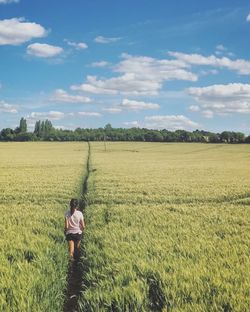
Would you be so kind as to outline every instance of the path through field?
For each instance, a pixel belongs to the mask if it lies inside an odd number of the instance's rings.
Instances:
[[[76,255],[74,261],[70,261],[69,263],[67,283],[68,283],[66,292],[66,296],[64,306],[64,312],[72,312],[77,310],[78,298],[82,289],[82,283],[83,271],[82,264],[79,260],[82,255],[80,252],[80,255]],[[88,188],[88,180],[90,172],[90,143],[88,143],[88,154],[86,166],[86,173],[84,178],[81,197],[79,210],[84,213],[85,208],[87,204],[86,197],[87,192]],[[83,244],[84,242],[84,233],[83,235]]]

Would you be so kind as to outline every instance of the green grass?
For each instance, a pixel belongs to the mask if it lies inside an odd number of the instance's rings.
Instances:
[[[249,211],[250,199],[250,145],[236,145],[140,143],[108,143],[106,152],[103,143],[91,143],[91,167],[88,188],[88,206],[86,210],[86,231],[84,239],[84,255],[81,259],[84,273],[83,278],[84,290],[79,302],[80,311],[237,311],[250,311],[250,215]],[[68,207],[69,199],[80,195],[87,158],[87,143],[0,143],[0,210],[1,214],[0,229],[0,306],[3,311],[23,312],[30,311],[62,311],[67,277],[67,246],[63,234],[63,216]]]
[[[88,193],[90,205],[86,210],[87,228],[85,239],[86,258],[82,259],[85,266],[84,283],[86,288],[80,301],[81,311],[250,311],[250,253],[249,249],[250,237],[249,220],[250,190],[249,186],[250,170],[250,146],[244,145],[169,144],[145,143],[108,143],[106,153],[102,143],[92,143],[92,169],[96,169],[90,176]]]
[[[71,197],[79,196],[87,155],[87,144],[81,143],[1,143],[0,166],[0,190],[1,194],[0,205],[1,218],[0,225],[0,303],[1,311],[22,312],[33,311],[50,312],[63,311],[64,292],[66,285],[68,260],[67,255],[67,245],[64,239],[63,231],[64,221],[64,213],[68,208],[68,203]]]

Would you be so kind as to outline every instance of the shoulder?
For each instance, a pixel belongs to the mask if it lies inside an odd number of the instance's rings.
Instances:
[[[82,218],[83,218],[83,213],[81,211],[77,210],[77,215]]]

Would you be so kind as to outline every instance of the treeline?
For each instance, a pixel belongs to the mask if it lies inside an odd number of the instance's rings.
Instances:
[[[128,129],[122,128],[113,128],[109,123],[103,128],[89,129],[77,128],[73,130],[55,129],[50,120],[40,121],[36,122],[33,132],[27,132],[27,123],[25,119],[21,118],[19,126],[14,129],[7,128],[2,129],[0,133],[0,141],[104,141],[102,140],[111,141],[135,141],[158,142],[193,142],[216,143],[250,143],[250,136],[246,137],[243,133],[239,132],[224,131],[221,133],[216,133],[200,130],[196,130],[192,132],[183,130],[169,131],[165,129],[161,130],[152,130],[144,128],[132,128]]]

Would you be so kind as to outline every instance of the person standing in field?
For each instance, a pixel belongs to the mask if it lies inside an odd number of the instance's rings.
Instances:
[[[83,214],[78,209],[77,211],[78,204],[78,200],[74,198],[70,200],[70,211],[65,212],[65,230],[66,240],[68,241],[69,255],[71,260],[75,259],[74,258],[74,253],[78,255],[79,253],[80,248],[80,244],[82,237],[82,233],[85,227],[85,224]]]

